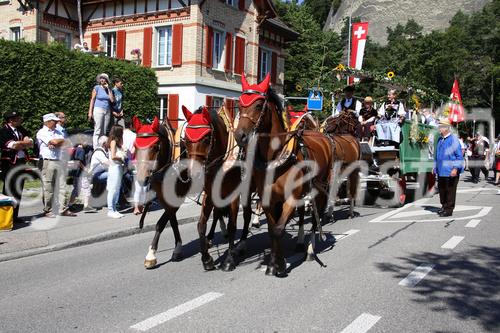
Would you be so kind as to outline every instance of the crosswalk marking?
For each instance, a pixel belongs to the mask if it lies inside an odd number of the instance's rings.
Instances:
[[[482,221],[479,219],[473,219],[465,225],[465,227],[470,228],[474,228]]]
[[[445,243],[441,246],[441,248],[446,249],[453,249],[466,237],[460,236],[453,236]]]
[[[341,333],[364,333],[371,329],[381,318],[382,317],[374,315],[367,313],[363,313],[354,320],[354,321],[341,331]]]
[[[419,283],[427,274],[431,272],[435,265],[431,264],[423,264],[419,266],[414,270],[405,278],[399,282],[399,285],[402,286],[409,287],[413,287]]]

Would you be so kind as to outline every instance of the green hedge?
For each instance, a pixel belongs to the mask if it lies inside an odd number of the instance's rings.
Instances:
[[[92,88],[96,83],[96,76],[100,73],[105,72],[112,78],[116,76],[121,78],[124,83],[124,109],[127,116],[135,114],[144,119],[157,113],[157,96],[158,84],[155,74],[152,70],[126,62],[69,50],[58,44],[42,44],[23,42],[15,42],[0,40],[0,116],[7,111],[20,111],[24,117],[24,126],[34,135],[42,125],[42,115],[50,112],[63,111],[67,115],[68,129],[81,129],[92,128],[92,124],[87,120],[87,116]]]

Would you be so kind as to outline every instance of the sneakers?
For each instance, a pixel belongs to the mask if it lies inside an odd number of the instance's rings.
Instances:
[[[108,211],[107,216],[111,218],[117,219],[123,217],[124,215],[116,211]]]

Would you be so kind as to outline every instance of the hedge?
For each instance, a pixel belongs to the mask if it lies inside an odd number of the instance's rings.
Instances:
[[[123,61],[102,57],[96,57],[92,55],[66,49],[62,44],[43,44],[0,40],[0,116],[9,111],[20,111],[24,118],[23,126],[29,130],[33,136],[42,125],[42,114],[59,111],[66,112],[68,129],[87,129],[93,126],[87,119],[90,98],[92,89],[96,82],[96,76],[103,72],[108,74],[111,78],[120,77],[124,83],[124,102],[123,106],[126,116],[137,115],[143,118],[151,118],[157,111],[157,99],[158,83],[154,72],[150,69]]]

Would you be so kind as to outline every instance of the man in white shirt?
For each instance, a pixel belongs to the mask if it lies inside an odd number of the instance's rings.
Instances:
[[[43,159],[42,170],[42,180],[44,191],[44,216],[52,218],[56,216],[54,212],[58,207],[60,216],[76,216],[76,214],[70,212],[65,203],[66,179],[66,169],[64,161],[61,160],[62,148],[65,143],[64,135],[56,129],[56,125],[59,119],[54,113],[50,113],[43,116],[44,126],[38,131],[36,136],[39,147],[39,157]],[[54,193],[55,190],[59,193]]]
[[[339,115],[341,111],[350,111],[355,113],[356,115],[356,119],[358,116],[362,106],[361,102],[356,99],[353,95],[355,90],[354,86],[351,85],[344,88],[344,93],[345,97],[337,104],[336,111],[335,115]]]

